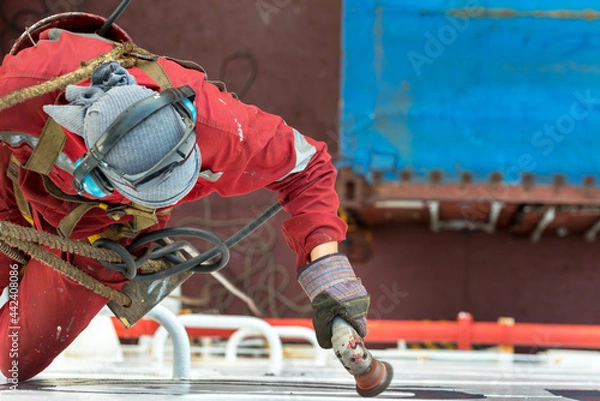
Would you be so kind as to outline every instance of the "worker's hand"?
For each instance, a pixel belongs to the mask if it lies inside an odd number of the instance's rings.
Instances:
[[[360,336],[364,337],[367,332],[367,325],[366,316],[370,301],[370,297],[360,280],[355,275],[348,259],[344,254],[336,253],[315,260],[303,268],[299,273],[297,279],[299,283],[309,297],[313,311],[313,324],[319,345],[324,348],[332,348],[331,338],[332,334],[331,327],[333,319],[339,315],[354,327]]]

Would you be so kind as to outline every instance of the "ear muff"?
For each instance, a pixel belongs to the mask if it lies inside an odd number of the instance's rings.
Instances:
[[[95,169],[85,176],[81,182],[83,188],[85,192],[94,197],[98,198],[102,198],[111,195],[113,191],[113,189],[105,178],[98,176],[103,173],[97,171],[99,169]],[[75,168],[77,168],[81,163],[85,156],[75,161]]]
[[[193,103],[189,98],[186,98],[182,100],[182,102],[188,111],[190,112],[192,121],[196,124],[197,118],[197,110]]]

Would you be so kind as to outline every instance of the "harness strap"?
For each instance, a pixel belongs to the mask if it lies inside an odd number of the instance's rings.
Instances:
[[[146,73],[146,74],[158,84],[162,90],[174,87],[170,79],[162,67],[157,61],[153,60],[141,59],[142,58],[136,60],[136,66]]]
[[[45,190],[52,196],[58,199],[70,202],[78,203],[79,205],[60,221],[57,230],[60,236],[64,238],[70,238],[73,231],[79,222],[87,212],[95,208],[99,208],[105,210],[108,216],[115,221],[119,221],[124,215],[132,215],[134,218],[132,223],[121,223],[117,235],[114,228],[107,230],[111,239],[129,238],[135,236],[138,232],[158,223],[158,216],[169,214],[172,209],[166,209],[158,213],[153,209],[136,204],[111,206],[103,202],[96,201],[66,194],[51,181],[46,175],[42,175],[43,183]],[[23,194],[18,185],[18,173],[20,165],[19,161],[12,155],[10,161],[7,171],[7,175],[13,182],[13,188],[16,202],[19,210],[25,219],[33,226],[33,215],[30,205]]]
[[[87,199],[78,196],[74,196],[66,194],[59,188],[46,176],[42,176],[45,189],[50,194],[56,198],[70,202],[79,203],[79,205],[61,220],[57,229],[60,235],[65,238],[70,238],[73,231],[79,222],[87,212],[95,208],[99,208],[105,211],[110,218],[115,221],[119,221],[124,215],[132,215],[134,220],[130,223],[120,223],[118,239],[123,238],[132,238],[141,231],[158,223],[157,216],[169,214],[172,209],[166,209],[158,213],[154,209],[133,203],[129,205],[110,205],[106,203]],[[111,239],[115,239],[115,233],[113,228],[109,235]]]
[[[135,203],[128,205],[119,205],[107,208],[107,213],[113,220],[118,221],[125,215],[129,215],[134,217],[132,228],[134,234],[149,227],[158,223],[158,216],[166,215],[171,213],[172,208],[165,209],[157,213],[156,209],[151,208]]]
[[[17,206],[21,214],[28,223],[33,226],[34,224],[33,216],[32,211],[30,205],[24,196],[18,185],[18,177],[19,163],[15,156],[11,154],[9,165],[7,171],[7,175],[11,180],[13,184],[13,190]]]
[[[86,213],[92,209],[99,207],[101,208],[101,203],[98,202],[94,203],[81,203],[66,216],[61,220],[57,228],[57,231],[60,236],[64,238],[70,238],[73,231],[81,219]]]
[[[34,171],[45,176],[49,173],[56,162],[66,143],[66,136],[60,125],[53,118],[49,118],[43,128],[37,145],[34,149],[32,154],[28,160],[23,166],[23,168]]]

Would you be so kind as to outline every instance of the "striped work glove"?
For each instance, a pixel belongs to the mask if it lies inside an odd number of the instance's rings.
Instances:
[[[336,253],[319,258],[307,265],[298,273],[297,280],[311,301],[313,313],[313,324],[319,345],[323,348],[332,348],[331,338],[332,334],[331,326],[334,318],[339,315],[356,329],[360,336],[364,337],[367,332],[367,325],[366,316],[370,301],[370,297],[360,280],[355,275],[348,259],[344,254]]]

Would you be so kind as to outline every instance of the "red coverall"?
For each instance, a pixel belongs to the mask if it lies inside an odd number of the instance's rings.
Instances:
[[[345,235],[347,225],[337,217],[338,198],[334,190],[336,172],[324,143],[305,138],[315,151],[308,163],[299,164],[296,155],[294,132],[281,118],[240,102],[208,82],[202,72],[185,68],[173,61],[162,58],[158,60],[174,86],[190,85],[196,93],[198,143],[202,158],[201,170],[223,174],[214,182],[200,177],[194,188],[180,203],[195,201],[216,191],[221,196],[241,195],[260,188],[277,191],[279,200],[291,217],[283,225],[284,237],[297,255],[299,267],[308,262],[308,255],[315,246],[332,241],[341,241]],[[18,364],[18,380],[25,380],[39,373],[76,338],[107,301],[67,278],[48,266],[32,260],[28,264],[18,290],[18,321],[13,320],[7,303],[0,311],[0,369],[9,378],[14,364]],[[0,69],[0,96],[76,70],[82,61],[88,61],[112,49],[111,43],[62,31],[59,40],[49,40],[48,32],[44,32],[38,45],[21,51],[15,56],[7,55]],[[18,184],[31,206],[36,229],[55,234],[58,222],[78,205],[57,199],[45,191],[40,174],[20,168]],[[58,90],[0,112],[0,131],[14,131],[39,136],[48,117],[42,110],[42,105],[66,102]],[[13,152],[21,163],[26,163],[33,149],[27,144],[13,147],[1,142],[0,151],[0,219],[28,226],[17,208],[11,180],[5,175],[10,156]],[[126,281],[121,275],[99,266],[95,260],[64,254],[61,256],[107,285],[120,289]],[[70,239],[78,240],[102,232],[115,222],[99,209],[92,209],[81,219]],[[87,151],[81,137],[63,129],[68,137],[63,153],[74,162]],[[71,184],[72,176],[55,166],[49,174],[50,179],[66,194],[77,195]],[[12,260],[0,253],[0,291],[9,284]],[[138,67],[129,69],[139,84],[158,91],[160,87]],[[127,204],[128,200],[116,193],[102,200],[110,204]],[[151,230],[163,228],[169,218],[165,215]],[[18,357],[14,358],[15,332],[18,339]],[[90,85],[88,79],[78,85]]]

